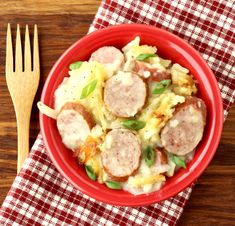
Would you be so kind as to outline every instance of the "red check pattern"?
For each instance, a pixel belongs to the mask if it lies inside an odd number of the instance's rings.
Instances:
[[[144,207],[133,208],[127,207],[119,207],[105,204],[97,201],[85,195],[78,191],[65,180],[58,172],[47,155],[40,133],[20,173],[16,178],[0,210],[0,225],[14,226],[35,225],[164,225],[175,225],[180,216],[192,190],[192,185],[174,197],[159,203]],[[235,70],[234,66],[235,58],[234,53],[235,35],[234,31],[235,25],[235,3],[231,0],[218,1],[180,0],[171,1],[161,0],[157,1],[149,0],[103,0],[89,31],[91,31],[111,25],[123,23],[144,23],[161,27],[172,32],[187,41],[197,49],[208,63],[216,75],[223,99],[225,118],[235,96]]]

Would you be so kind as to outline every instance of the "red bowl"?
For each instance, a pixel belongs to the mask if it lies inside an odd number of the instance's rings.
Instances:
[[[79,166],[71,151],[64,146],[57,130],[56,121],[40,113],[40,124],[43,137],[49,156],[60,173],[76,188],[87,195],[103,202],[115,205],[132,206],[140,206],[159,202],[175,195],[184,189],[197,179],[207,166],[214,155],[220,139],[223,121],[223,110],[221,97],[217,82],[214,75],[206,63],[195,49],[178,37],[162,29],[151,26],[135,24],[124,24],[122,25],[112,26],[92,33],[79,40],[75,43],[60,57],[51,70],[43,89],[41,101],[47,105],[53,108],[54,96],[54,92],[63,79],[68,73],[68,65],[73,62],[79,60],[88,60],[91,53],[100,47],[109,45],[121,48],[126,44],[137,36],[141,37],[141,43],[156,46],[161,57],[171,60],[189,69],[198,82],[199,91],[198,96],[202,98],[206,103],[208,112],[207,123],[202,140],[196,149],[195,155],[192,161],[187,164],[187,169],[180,169],[173,177],[169,178],[164,186],[159,190],[146,195],[139,195],[135,196],[127,192],[108,189],[106,186],[93,181],[88,178],[83,167]]]

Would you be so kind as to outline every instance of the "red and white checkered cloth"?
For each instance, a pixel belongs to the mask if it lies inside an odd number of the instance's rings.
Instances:
[[[41,135],[39,135],[20,173],[16,178],[0,210],[0,225],[7,225],[11,226],[24,225],[175,225],[180,216],[192,190],[192,185],[174,197],[157,204],[144,207],[130,208],[132,207],[119,207],[105,204],[92,199],[78,191],[65,180],[57,171],[51,162],[47,155]],[[165,0],[154,1],[148,0],[104,0],[101,4],[89,32],[111,25],[123,23],[144,23],[161,27],[181,37],[195,47],[201,54],[215,73],[222,94],[225,118],[235,97],[235,70],[234,66],[235,58],[234,54],[235,34],[235,2],[227,0],[220,1],[180,0],[169,1]]]

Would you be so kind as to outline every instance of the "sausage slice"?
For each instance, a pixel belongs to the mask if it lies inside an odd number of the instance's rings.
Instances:
[[[157,158],[156,156],[156,164],[158,165],[162,165],[167,164],[168,160],[167,162],[167,156],[163,149],[161,148],[154,148],[154,150],[156,154]]]
[[[124,56],[122,52],[118,49],[112,46],[105,46],[98,49],[94,52],[92,53],[90,58],[89,61],[95,61],[100,63],[104,65],[104,66],[108,66],[112,65],[114,70],[117,70],[121,68],[121,67],[124,63]]]
[[[161,134],[161,138],[162,144],[167,151],[174,154],[182,156],[194,150],[194,149],[198,144],[202,138],[205,124],[206,124],[206,106],[203,100],[195,97],[188,97],[184,103],[178,105],[175,110],[174,115],[167,123],[162,130]]]
[[[119,117],[131,117],[135,115],[144,106],[146,97],[147,90],[146,89],[146,85],[142,79],[136,74],[129,72],[121,72],[107,80],[104,89],[104,101],[108,109],[115,115]]]
[[[127,179],[127,177],[131,175],[138,169],[139,165],[141,152],[141,148],[139,142],[137,138],[130,130],[124,129],[114,129],[109,132],[106,136],[105,141],[105,149],[101,155],[102,164],[105,170],[109,175],[117,180],[121,181]]]
[[[62,138],[62,140],[66,147],[67,147],[73,150],[79,147],[86,139],[90,133],[91,128],[95,125],[95,122],[91,114],[86,110],[84,106],[78,103],[68,102],[62,108],[57,117],[57,127],[60,134]]]
[[[155,68],[151,68],[147,66],[145,62],[137,61],[135,61],[135,66],[133,70],[134,71],[140,76],[143,78],[147,78],[151,81],[158,82],[163,81],[161,80],[171,79],[170,73],[166,71],[159,71],[159,69]]]

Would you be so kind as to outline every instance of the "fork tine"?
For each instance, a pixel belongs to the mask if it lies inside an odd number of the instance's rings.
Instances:
[[[13,72],[13,52],[12,45],[11,28],[9,22],[7,28],[7,32],[6,49],[6,68],[5,66],[6,74],[7,74],[11,72]]]
[[[39,71],[39,53],[38,38],[38,33],[37,26],[35,23],[34,30],[34,40],[33,55],[33,71]]]
[[[31,71],[31,54],[30,41],[29,32],[28,25],[26,25],[25,36],[25,42],[24,57],[24,71]]]
[[[22,48],[21,41],[20,28],[19,24],[17,24],[17,28],[16,41],[16,47],[15,62],[15,71],[17,72],[21,72],[22,70]]]

